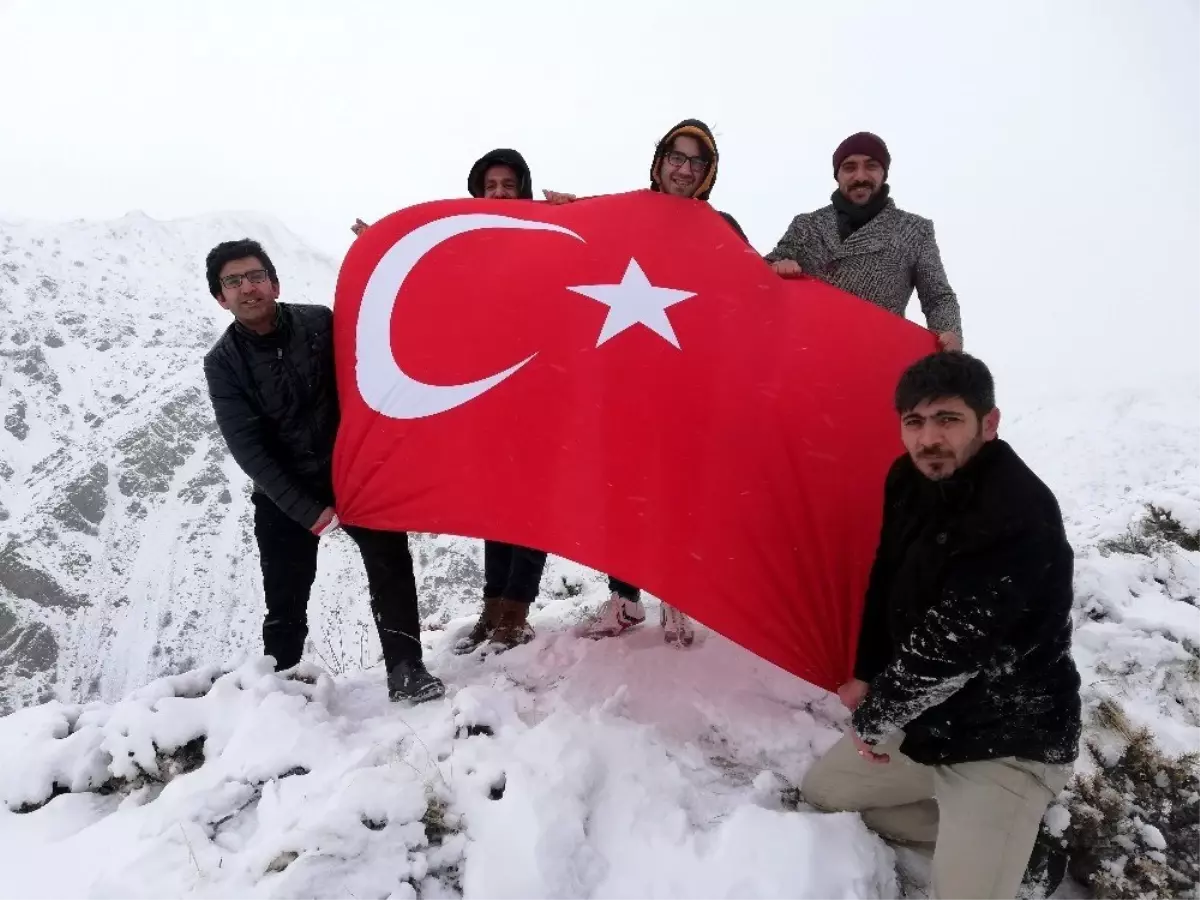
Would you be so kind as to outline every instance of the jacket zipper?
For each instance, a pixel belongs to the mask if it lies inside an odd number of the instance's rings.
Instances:
[[[310,388],[306,385],[290,359],[286,358],[282,348],[277,348],[277,357],[282,363],[290,379],[299,392],[298,396],[302,401],[302,406],[310,411],[305,417],[309,433],[310,447],[310,454],[316,458],[316,451],[318,447],[315,410],[312,409],[313,397]],[[307,338],[304,345],[307,349]]]

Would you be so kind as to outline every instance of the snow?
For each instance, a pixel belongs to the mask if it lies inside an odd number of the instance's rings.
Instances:
[[[838,739],[847,716],[836,700],[702,629],[690,651],[666,647],[656,625],[601,643],[580,639],[575,626],[606,597],[603,575],[551,557],[533,613],[536,641],[497,657],[455,656],[448,650],[477,613],[482,574],[480,543],[445,535],[413,535],[427,663],[448,685],[447,699],[413,708],[387,703],[361,563],[344,534],[322,541],[306,659],[294,677],[276,675],[259,655],[262,596],[245,481],[212,428],[199,362],[227,319],[204,290],[201,264],[209,246],[231,235],[260,235],[282,272],[285,300],[328,302],[336,267],[271,219],[241,213],[164,223],[136,213],[110,223],[0,224],[0,549],[0,714],[0,764],[0,896],[715,897],[896,896],[896,873],[919,892],[928,862],[874,838],[855,815],[817,815],[798,802],[796,788],[811,762]],[[1058,496],[1076,557],[1075,658],[1082,674],[1087,738],[1116,751],[1092,717],[1102,702],[1117,702],[1134,727],[1147,727],[1169,754],[1200,747],[1200,553],[1164,543],[1145,556],[1113,550],[1109,543],[1138,529],[1151,502],[1192,530],[1200,526],[1200,384],[1131,373],[1124,388],[1065,389],[1022,381],[1016,358],[995,360],[1005,437]],[[1047,820],[1058,834],[1070,825],[1066,806],[1053,806]]]
[[[312,668],[302,672],[313,684],[274,674],[265,657],[156,682],[115,704],[43,704],[0,719],[0,826],[5,896],[413,896],[448,896],[457,886],[466,896],[813,897],[888,896],[893,891],[892,852],[852,814],[829,816],[784,808],[781,789],[812,763],[814,732],[835,740],[836,701],[710,633],[698,653],[680,653],[649,629],[620,641],[594,643],[565,630],[545,629],[531,645],[484,660],[451,656],[449,630],[433,643],[434,670],[455,687],[446,700],[409,709],[389,704],[379,670],[334,679]],[[159,769],[154,752],[168,753],[202,735],[204,764],[161,785],[128,783],[109,796],[69,793],[29,813],[11,811],[47,800],[55,783],[78,792]],[[431,804],[437,811],[437,829],[421,822]],[[65,857],[88,865],[54,865]]]
[[[1065,807],[1058,804],[1054,804],[1048,809],[1044,819],[1048,831],[1051,835],[1062,838],[1070,824],[1070,811]]]
[[[1147,845],[1159,851],[1165,850],[1167,846],[1164,836],[1158,828],[1148,823],[1142,822],[1139,819],[1136,823]]]

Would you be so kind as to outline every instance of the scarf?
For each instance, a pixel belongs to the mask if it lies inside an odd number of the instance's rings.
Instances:
[[[889,203],[890,185],[884,184],[878,192],[864,205],[854,204],[843,195],[840,190],[835,190],[831,198],[837,217],[839,235],[842,241],[847,240],[849,236],[872,220]]]

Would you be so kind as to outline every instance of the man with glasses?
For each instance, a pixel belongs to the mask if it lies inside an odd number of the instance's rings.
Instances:
[[[887,180],[891,159],[886,143],[873,133],[862,132],[846,138],[833,153],[833,173],[838,186],[831,198],[832,204],[814,212],[796,216],[773,251],[764,258],[782,278],[808,274],[903,317],[915,287],[929,329],[937,334],[943,350],[962,350],[962,329],[958,300],[947,279],[931,221],[895,207]]]
[[[707,202],[716,179],[719,157],[714,136],[706,124],[698,119],[687,119],[674,126],[657,144],[651,167],[651,190],[676,196],[693,198]],[[557,204],[571,202],[579,198],[575,194],[545,190],[543,194],[548,202]],[[731,214],[717,211],[745,242],[750,243],[741,226]]]
[[[696,119],[686,119],[674,126],[657,142],[650,169],[651,191],[708,202],[717,177],[719,157],[715,138],[706,123]],[[618,635],[645,622],[646,612],[637,587],[610,576],[609,581],[610,594],[587,629],[588,636],[596,639]],[[659,611],[665,642],[685,648],[694,642],[694,626],[688,616],[664,602]],[[563,203],[577,200],[575,195],[551,191],[543,191],[550,203]],[[733,215],[717,210],[742,240],[750,243]]]
[[[279,303],[280,283],[274,265],[259,243],[245,239],[220,243],[207,255],[206,272],[210,293],[235,319],[204,358],[204,368],[216,421],[233,457],[253,483],[252,499],[267,611],[263,625],[264,653],[274,657],[277,669],[289,669],[300,662],[307,633],[307,604],[315,575],[319,538],[339,527],[332,487],[332,457],[339,416],[335,377],[331,309],[321,305]],[[415,578],[406,534],[346,525],[345,530],[358,546],[367,572],[371,607],[381,640],[390,699],[422,702],[444,696],[444,684],[426,670],[422,660]]]

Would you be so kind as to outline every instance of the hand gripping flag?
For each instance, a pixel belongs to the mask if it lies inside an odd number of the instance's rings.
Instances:
[[[640,190],[553,206],[531,201],[435,201],[396,212],[373,226],[352,245],[339,274],[333,318],[342,419],[333,462],[337,510],[341,521],[372,528],[452,534],[498,540],[546,550],[638,585],[758,655],[821,687],[834,689],[851,673],[863,596],[878,536],[884,477],[902,448],[891,398],[905,366],[936,347],[930,332],[813,279],[783,280],[705,203]]]

